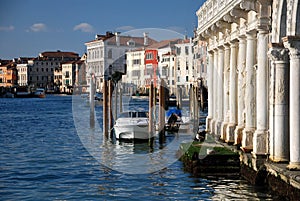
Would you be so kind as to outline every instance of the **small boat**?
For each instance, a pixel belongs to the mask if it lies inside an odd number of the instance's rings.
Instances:
[[[128,111],[130,112],[124,112],[120,114],[115,123],[114,128],[116,139],[121,140],[148,140],[148,139],[153,137],[154,136],[149,136],[148,127],[149,129],[149,123],[148,112],[132,111]]]
[[[46,94],[45,96],[45,89],[41,88],[37,88],[33,94],[34,97],[43,98],[45,98]]]
[[[175,107],[173,107],[167,111],[167,123],[165,125],[165,130],[168,131],[172,132],[176,132],[178,131],[180,126],[183,122],[181,116],[182,116],[181,111],[181,110]]]

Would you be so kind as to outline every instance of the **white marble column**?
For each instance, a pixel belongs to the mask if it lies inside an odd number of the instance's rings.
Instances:
[[[213,118],[211,122],[212,135],[213,134],[217,134],[216,131],[216,126],[218,119],[218,98],[217,100],[218,92],[218,57],[218,49],[215,49],[214,52],[214,57],[213,55],[214,60],[213,65],[213,100]]]
[[[269,55],[273,63],[272,71],[274,75],[270,77],[273,79],[273,90],[271,93],[273,101],[273,104],[271,104],[272,118],[272,127],[270,130],[270,141],[269,139],[270,147],[270,160],[277,162],[285,162],[289,161],[289,98],[289,67],[287,50],[281,45],[277,44],[273,44],[269,52]]]
[[[223,81],[224,61],[224,47],[222,46],[220,46],[218,50],[218,67],[217,80],[218,78],[217,86],[217,90],[218,94],[215,98],[217,99],[217,103],[218,117],[215,130],[216,130],[216,134],[219,138],[221,135],[221,126],[224,118],[223,109],[223,91],[224,85]]]
[[[237,123],[237,43],[236,41],[232,41],[230,45],[230,77],[229,81],[230,85],[229,94],[229,123],[227,127],[226,136],[225,142],[229,143],[234,143],[234,131],[236,127]]]
[[[213,118],[213,109],[214,111],[213,104],[213,79],[214,81],[213,72],[213,68],[214,64],[213,63],[214,59],[213,56],[213,52],[209,52],[209,60],[207,76],[208,82],[208,115],[206,121],[206,132],[211,133],[212,129],[211,126],[211,122]]]
[[[291,36],[283,38],[285,48],[289,48],[290,62],[290,90],[289,99],[290,117],[289,119],[290,123],[290,160],[289,164],[287,168],[293,170],[300,170],[300,36]]]
[[[245,99],[245,115],[246,119],[245,123],[245,127],[243,131],[242,143],[242,147],[244,151],[248,151],[253,149],[253,135],[255,130],[256,124],[255,120],[256,114],[256,101],[255,88],[256,84],[255,75],[255,68],[256,46],[256,36],[255,32],[253,33],[249,32],[248,31],[246,41],[247,39],[246,62],[246,73],[245,80],[246,78]]]
[[[267,155],[267,146],[268,124],[268,113],[269,109],[268,102],[268,89],[269,83],[268,68],[268,58],[267,54],[268,50],[268,43],[269,39],[268,34],[268,30],[260,29],[257,35],[257,60],[256,83],[256,130],[253,137],[253,155]]]
[[[230,61],[230,48],[229,44],[225,44],[224,47],[224,65],[223,76],[224,80],[223,85],[223,120],[221,128],[221,139],[225,141],[226,139],[226,129],[229,122],[229,79]]]
[[[246,55],[246,38],[242,35],[239,39],[238,59],[238,87],[237,92],[238,110],[237,114],[238,120],[238,125],[235,130],[234,133],[234,144],[239,145],[241,144],[242,138],[242,132],[245,126],[245,118],[244,113],[245,105],[244,101],[245,91],[245,75]]]

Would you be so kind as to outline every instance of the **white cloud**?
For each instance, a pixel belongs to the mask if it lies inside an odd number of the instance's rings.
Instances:
[[[35,23],[37,24],[33,24],[30,28],[30,31],[35,32],[39,32],[46,31],[47,30],[47,26],[45,24],[41,23]]]
[[[130,26],[122,26],[115,29],[118,31],[129,31],[134,29],[134,27]]]
[[[73,30],[75,31],[79,30],[79,31],[91,33],[95,31],[94,30],[93,26],[89,25],[91,24],[85,23],[81,23],[79,24],[75,26],[74,26]]]
[[[11,25],[6,27],[4,26],[0,26],[0,31],[12,31],[16,28],[15,27]]]

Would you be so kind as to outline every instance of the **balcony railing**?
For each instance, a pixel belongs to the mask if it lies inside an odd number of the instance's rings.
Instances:
[[[204,31],[210,26],[217,21],[232,9],[237,5],[243,1],[244,0],[207,0],[199,9],[196,13],[198,17],[198,31],[202,32],[203,31]]]

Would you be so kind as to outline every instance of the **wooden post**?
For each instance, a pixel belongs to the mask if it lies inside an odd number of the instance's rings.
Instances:
[[[189,110],[190,118],[192,121],[194,116],[193,111],[193,102],[194,98],[193,93],[193,88],[192,84],[190,84],[189,93],[189,98],[190,96],[189,101]]]
[[[164,135],[165,118],[165,84],[163,79],[161,79],[161,82],[159,90],[159,133],[160,135]]]
[[[154,126],[154,98],[155,96],[154,91],[154,87],[153,82],[151,82],[149,96],[149,146],[151,147],[153,146],[153,142]]]
[[[119,89],[119,113],[122,113],[123,109],[122,108],[122,96],[123,94],[122,91],[123,93],[122,89],[123,91],[122,84],[120,84]]]
[[[118,82],[114,84],[115,88],[114,89],[115,95],[114,110],[114,118],[116,121],[117,117],[118,109],[117,110],[118,98]]]
[[[94,120],[95,114],[95,102],[94,98],[95,94],[94,77],[94,74],[93,73],[89,74],[91,75],[90,86],[90,92],[89,96],[90,95],[89,99],[90,105],[90,127],[93,128],[95,127],[95,118]]]
[[[103,132],[104,138],[108,139],[108,91],[107,80],[104,79],[103,84]]]
[[[113,122],[112,107],[112,95],[113,89],[112,91],[113,84],[111,78],[108,82],[108,100],[109,98],[108,105],[108,112],[109,120],[108,118],[109,122],[108,127],[109,130],[108,130],[110,134],[112,127],[113,129]]]
[[[197,86],[195,86],[193,87],[194,93],[193,91],[194,97],[194,131],[196,132],[198,131],[199,123],[199,116],[198,112],[199,114],[198,107],[198,92],[197,94],[198,89]]]
[[[180,109],[182,109],[182,88],[179,86],[178,85],[177,92],[177,96],[176,94],[177,100],[177,104]]]

